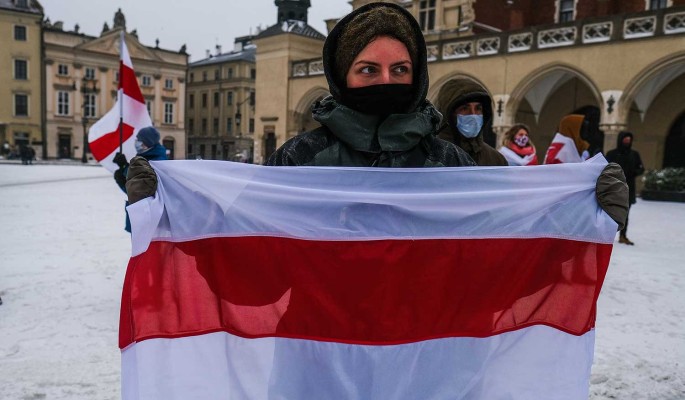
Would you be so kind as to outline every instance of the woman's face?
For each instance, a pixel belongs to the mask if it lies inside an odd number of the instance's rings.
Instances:
[[[370,42],[356,57],[347,73],[346,80],[348,88],[355,88],[385,84],[412,84],[413,74],[411,58],[405,45],[401,42],[393,38],[385,36],[381,36]]]
[[[519,129],[519,131],[515,134],[514,139],[515,142],[516,140],[524,136],[528,136],[528,132],[524,129]]]

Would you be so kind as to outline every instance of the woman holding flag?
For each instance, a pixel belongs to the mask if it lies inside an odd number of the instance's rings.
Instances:
[[[268,166],[323,166],[412,168],[474,166],[474,162],[463,150],[436,137],[443,116],[426,99],[428,84],[426,48],[421,30],[415,18],[402,7],[391,3],[372,3],[359,8],[340,20],[327,39],[323,51],[324,65],[331,95],[314,106],[313,115],[322,127],[287,140],[268,160]],[[320,317],[333,315],[331,327],[325,326],[326,332],[335,335],[344,328],[333,312],[340,298],[355,298],[356,293],[383,289],[340,284],[337,291],[326,291],[321,303],[309,299],[307,295],[312,283],[302,278],[299,285],[276,276],[271,269],[262,273],[263,264],[246,260],[241,266],[250,277],[268,278],[270,282],[283,287],[282,298],[266,301],[258,290],[251,290],[241,282],[214,275],[223,261],[212,251],[198,251],[182,255],[206,269],[199,272],[210,287],[210,292],[224,304],[232,303],[231,296],[238,292],[251,302],[235,304],[252,308],[266,305],[277,317],[277,327],[269,329],[277,333],[288,327],[304,326]],[[325,353],[316,353],[298,350],[303,341],[294,342],[295,346],[283,346],[279,340],[268,354],[280,368],[274,368],[268,378],[267,393],[277,393],[272,398],[333,398],[329,393],[348,393],[347,398],[392,398],[391,393],[372,393],[374,381],[373,368],[358,370],[349,365],[339,370],[332,368]],[[620,226],[625,219],[627,204],[627,188],[619,166],[609,164],[597,180],[597,198],[599,203]],[[155,195],[157,178],[155,172],[144,157],[136,157],[131,160],[126,186],[130,203]],[[307,365],[326,378],[319,380],[285,361],[293,361],[293,365]],[[403,391],[399,381],[395,398],[422,398]],[[219,281],[231,290],[226,294],[214,287]],[[355,332],[369,328],[361,324],[349,327]],[[231,212],[219,208],[215,214],[220,218]],[[390,277],[383,274],[384,284],[392,286]],[[297,324],[297,310],[306,323]],[[345,374],[350,374],[369,385],[365,386]],[[276,309],[284,300],[286,311]],[[299,263],[293,270],[295,275],[301,270]],[[250,319],[250,323],[263,323],[261,319]],[[324,343],[325,347],[335,347],[338,343]],[[213,250],[214,242],[208,242],[208,250]],[[354,303],[362,308],[374,305]],[[179,277],[183,277],[183,269],[178,269]],[[281,290],[267,295],[281,295]],[[435,387],[425,387],[426,394]],[[301,309],[312,310],[303,315]],[[397,256],[388,251],[387,257]],[[372,207],[369,212],[377,211],[377,207]]]

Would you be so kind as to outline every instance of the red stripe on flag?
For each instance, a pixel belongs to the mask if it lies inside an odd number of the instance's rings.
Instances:
[[[131,259],[124,284],[120,325],[120,345],[122,349],[134,342],[152,338],[173,338],[223,331],[247,338],[281,337],[363,344],[398,344],[445,337],[486,337],[534,325],[547,325],[575,335],[584,334],[594,326],[596,301],[609,263],[612,245],[555,239],[386,240],[339,242],[315,241],[268,237],[241,237],[204,239],[179,243],[153,242],[145,253]]]
[[[145,104],[145,100],[143,96],[133,69],[128,67],[122,62],[120,62],[120,70],[119,89],[123,88],[124,94],[136,100],[141,103]]]
[[[89,144],[91,152],[94,158],[99,162],[107,157],[119,148],[120,141],[120,133],[118,127],[116,131],[105,134]],[[135,128],[124,123],[123,126],[123,139],[122,143],[127,141],[132,136]]]

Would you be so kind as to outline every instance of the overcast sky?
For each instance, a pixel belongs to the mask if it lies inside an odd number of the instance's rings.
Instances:
[[[139,39],[144,45],[155,46],[155,39],[159,38],[161,47],[165,49],[178,50],[185,43],[192,62],[205,57],[205,50],[210,49],[214,53],[216,44],[222,45],[223,52],[233,49],[234,38],[255,33],[260,24],[263,29],[276,23],[277,9],[273,0],[69,0],[40,0],[46,15],[52,22],[63,21],[65,30],[73,30],[76,23],[80,25],[80,32],[98,37],[105,21],[111,28],[115,12],[121,8],[126,18],[127,30],[137,29]],[[312,6],[309,11],[309,24],[322,33],[327,34],[324,19],[339,18],[352,10],[347,0],[311,0]]]

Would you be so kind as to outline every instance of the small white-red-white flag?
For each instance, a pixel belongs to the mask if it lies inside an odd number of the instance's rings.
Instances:
[[[145,101],[136,78],[130,56],[122,32],[118,92],[118,98],[113,108],[99,120],[89,129],[88,140],[92,155],[102,166],[111,171],[115,171],[118,167],[113,161],[114,155],[119,151],[120,143],[122,143],[122,151],[129,160],[137,154],[134,146],[135,136],[139,129],[153,125],[146,106]]]
[[[581,157],[578,153],[576,145],[572,139],[561,134],[557,133],[554,137],[553,140],[548,149],[545,157],[544,164],[575,163],[583,162],[588,157]]]

